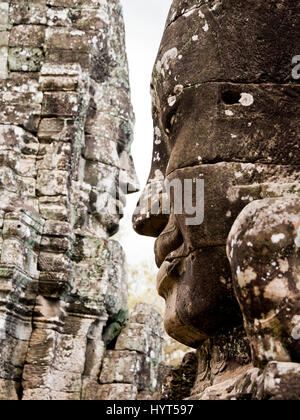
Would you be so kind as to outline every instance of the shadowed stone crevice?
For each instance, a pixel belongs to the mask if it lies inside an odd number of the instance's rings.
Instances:
[[[121,310],[120,312],[111,318],[109,318],[105,327],[103,331],[103,335],[102,338],[108,350],[114,350],[115,348],[118,337],[121,331],[125,328],[129,321],[129,315],[128,311]]]

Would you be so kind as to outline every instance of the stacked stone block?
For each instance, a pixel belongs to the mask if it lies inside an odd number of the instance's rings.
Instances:
[[[163,362],[163,346],[164,334],[162,330],[162,321],[161,317],[151,305],[142,303],[137,305],[131,316],[130,322],[126,328],[119,335],[114,349],[105,351],[100,377],[100,385],[91,383],[85,387],[84,394],[84,399],[92,399],[96,391],[97,399],[116,400],[152,399],[159,393],[161,385],[159,379],[160,368]]]
[[[126,193],[136,191],[138,186],[130,153],[132,138],[133,114],[131,106],[121,9],[118,0],[0,0],[0,191],[0,247],[1,251],[0,270],[0,399],[51,400],[63,399],[76,400],[83,398],[83,385],[90,388],[89,399],[104,398],[99,379],[106,346],[112,346],[128,319],[127,284],[123,251],[118,243],[109,238],[117,231]],[[139,357],[145,353],[130,348],[129,352]],[[154,381],[155,368],[144,388]],[[142,387],[132,379],[130,386]],[[161,351],[160,344],[152,344],[153,348]]]
[[[0,346],[1,352],[0,375],[0,393],[1,399],[17,399],[20,391],[20,386],[24,364],[32,334],[32,316],[38,291],[38,274],[37,267],[38,249],[40,244],[43,225],[38,217],[24,210],[2,213],[1,222],[1,250],[0,273]]]

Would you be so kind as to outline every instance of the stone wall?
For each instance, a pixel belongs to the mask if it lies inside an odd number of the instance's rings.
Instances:
[[[113,350],[107,350],[104,357],[100,378],[100,384],[95,384],[89,381],[84,389],[84,399],[92,399],[109,400],[115,400],[119,399],[128,400],[134,400],[138,399],[145,400],[158,398],[160,394],[164,372],[163,355],[163,345],[164,333],[162,329],[162,318],[152,306],[144,303],[139,303],[136,307],[131,316],[130,322],[118,337]]]
[[[127,192],[137,191],[138,185],[130,153],[133,121],[121,8],[118,0],[0,0],[0,187],[1,191],[0,214],[0,399],[86,399],[109,398],[119,395],[134,399],[138,392],[154,390],[161,349],[161,338],[156,317],[151,331],[148,322],[137,313],[114,345],[117,337],[128,321],[127,288],[123,251],[118,243],[109,238],[116,232]],[[147,373],[142,384],[136,374],[140,364]],[[146,336],[143,342],[135,341],[137,331]],[[127,359],[133,367],[128,378],[122,369],[128,369]],[[103,359],[103,370],[99,379]]]

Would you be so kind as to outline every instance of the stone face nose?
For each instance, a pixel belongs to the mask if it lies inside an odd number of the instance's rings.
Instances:
[[[132,220],[134,229],[139,235],[154,237],[158,237],[168,223],[169,219],[169,215],[166,210],[164,204],[168,202],[166,194],[164,191],[164,182],[163,178],[158,180],[150,180],[145,187],[137,204]]]

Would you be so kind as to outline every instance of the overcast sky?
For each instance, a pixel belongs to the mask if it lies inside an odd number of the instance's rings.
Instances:
[[[152,154],[153,131],[151,113],[150,83],[152,70],[162,36],[165,23],[172,0],[121,0],[125,22],[127,51],[129,63],[129,67],[132,101],[136,118],[135,135],[135,140],[132,147],[132,153],[142,189],[145,184],[150,170]],[[134,233],[130,225],[130,219],[139,196],[138,193],[128,197],[127,204],[126,215],[121,225],[121,232],[120,238],[126,252],[129,263],[134,264],[145,259],[153,261],[153,240],[148,238],[141,237]]]
[[[152,70],[162,36],[165,23],[172,0],[121,0],[125,20],[127,51],[128,56],[132,96],[132,100],[136,117],[136,132],[135,141],[133,147],[133,152],[136,156],[136,165],[140,178],[141,182],[145,182],[147,176],[146,172],[150,169],[150,160],[149,156],[152,152],[152,128],[151,111],[150,88],[150,82]],[[147,171],[145,165],[145,156],[147,159]]]

